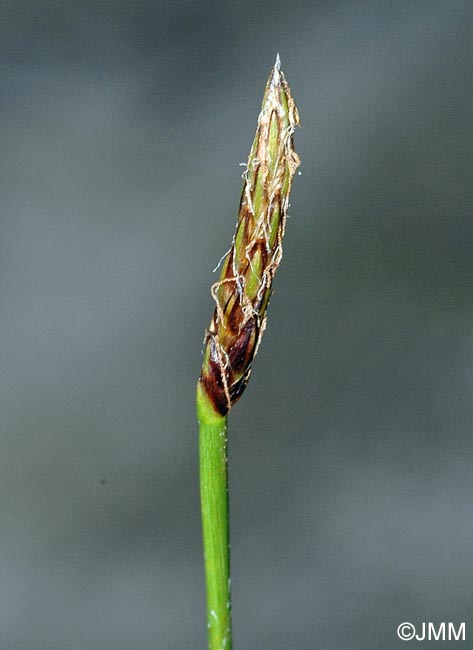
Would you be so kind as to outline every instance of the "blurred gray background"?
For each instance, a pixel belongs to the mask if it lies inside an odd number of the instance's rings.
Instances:
[[[466,622],[467,640],[473,638],[473,332],[472,105],[473,3],[466,1],[239,1],[34,2],[3,0],[0,7],[0,233],[1,382],[0,527],[0,650],[174,650],[206,648],[205,611],[198,491],[197,432],[193,402],[203,336],[213,308],[209,292],[213,267],[228,248],[236,219],[242,168],[252,140],[266,79],[278,50],[299,108],[303,127],[295,134],[303,175],[295,179],[283,259],[270,308],[269,323],[247,392],[230,417],[230,459],[234,632],[236,650],[358,650],[406,647],[395,635],[401,621]]]

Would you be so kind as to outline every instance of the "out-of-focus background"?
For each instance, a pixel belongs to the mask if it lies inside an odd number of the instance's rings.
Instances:
[[[405,647],[395,634],[399,622],[466,622],[467,637],[473,633],[473,347],[472,82],[473,4],[467,1],[240,1],[32,2],[4,0],[0,8],[0,211],[1,414],[0,495],[0,650],[173,650],[206,648],[205,611],[198,491],[197,431],[193,403],[203,335],[213,308],[209,292],[214,267],[229,245],[236,220],[243,168],[253,136],[266,79],[278,51],[301,114],[302,128],[295,134],[302,175],[295,180],[283,262],[277,275],[268,326],[248,389],[230,417],[230,454],[234,635],[238,650],[392,649]]]

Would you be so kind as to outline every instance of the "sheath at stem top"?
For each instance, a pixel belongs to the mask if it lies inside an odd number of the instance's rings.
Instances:
[[[248,381],[253,360],[266,324],[266,312],[272,289],[273,278],[282,257],[282,243],[292,181],[300,161],[293,147],[293,132],[299,121],[298,112],[280,65],[279,55],[267,82],[255,136],[245,172],[237,225],[231,248],[223,263],[220,278],[211,288],[216,307],[204,341],[204,359],[198,384],[199,418],[225,415],[241,395]]]

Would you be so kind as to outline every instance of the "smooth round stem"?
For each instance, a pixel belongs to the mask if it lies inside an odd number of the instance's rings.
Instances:
[[[206,419],[201,412],[199,419],[200,428],[199,441],[200,469],[200,485],[207,600],[207,619],[209,650],[231,650],[232,645],[231,636],[230,560],[229,543],[228,481],[227,460],[227,418],[218,416]]]

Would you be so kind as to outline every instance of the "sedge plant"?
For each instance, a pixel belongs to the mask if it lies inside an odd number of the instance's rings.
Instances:
[[[207,600],[207,621],[209,650],[232,650],[231,617],[227,443],[227,415],[247,385],[256,352],[266,325],[266,313],[272,290],[273,278],[282,257],[282,245],[292,180],[300,162],[293,145],[293,133],[299,122],[298,112],[280,65],[279,55],[267,81],[257,128],[245,171],[237,224],[231,248],[222,263],[220,279],[210,288],[216,307],[204,340],[203,363],[197,386],[197,413],[200,430],[199,437],[200,485]]]

